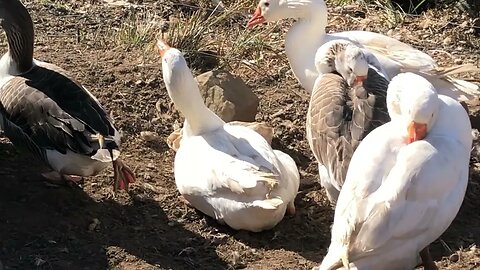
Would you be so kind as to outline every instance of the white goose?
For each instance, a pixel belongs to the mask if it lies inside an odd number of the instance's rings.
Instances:
[[[111,119],[93,95],[58,66],[33,59],[34,31],[32,19],[24,6],[17,0],[2,0],[0,6],[0,16],[1,26],[5,30],[8,42],[8,51],[0,60],[0,125],[6,135],[16,147],[30,152],[50,167],[54,171],[42,175],[48,179],[57,181],[63,179],[77,182],[84,176],[89,176],[97,174],[113,162],[115,183],[114,189],[128,188],[128,184],[135,180],[133,173],[119,158],[120,135],[113,125]]]
[[[255,232],[271,228],[282,220],[286,211],[294,213],[294,200],[299,187],[299,174],[294,160],[285,153],[272,149],[268,142],[259,134],[250,128],[240,125],[227,124],[205,106],[197,84],[180,51],[167,45],[160,40],[156,43],[162,56],[162,68],[164,81],[169,95],[177,108],[185,117],[181,142],[175,157],[174,171],[177,188],[184,198],[194,207],[219,221],[235,229],[243,229]]]
[[[374,56],[364,52],[354,44],[345,40],[333,40],[322,45],[318,50],[315,56],[315,61],[319,75],[313,89],[307,114],[306,133],[310,147],[319,164],[320,183],[325,189],[331,203],[335,205],[346,175],[348,166],[354,151],[365,136],[372,130],[390,120],[387,110],[386,101],[386,93],[388,82],[381,70]],[[335,74],[333,72],[341,73],[342,77]]]
[[[327,8],[324,0],[260,0],[257,9],[247,25],[249,27],[266,22],[271,22],[288,18],[296,18],[300,19],[289,30],[286,36],[285,45],[286,54],[293,72],[302,86],[310,93],[318,76],[313,59],[318,48],[326,42],[335,39],[347,39],[371,51],[379,61],[386,71],[389,79],[401,72],[415,72],[425,77],[435,86],[439,93],[458,99],[469,99],[473,96],[479,94],[478,86],[465,81],[453,79],[450,75],[471,70],[479,72],[477,68],[471,65],[460,66],[442,70],[437,68],[436,62],[428,55],[408,45],[393,38],[373,32],[361,31],[348,31],[330,34],[326,34],[325,29],[327,25]]]
[[[436,269],[435,264],[429,255],[428,245],[440,236],[449,226],[455,217],[463,201],[468,181],[469,160],[472,143],[471,127],[468,115],[458,102],[449,97],[438,95],[432,84],[422,77],[412,73],[403,73],[393,78],[389,86],[387,99],[389,112],[392,121],[372,131],[362,142],[353,155],[344,185],[340,194],[336,207],[330,247],[326,256],[323,260],[320,269],[413,269],[419,261],[419,252],[426,269]]]

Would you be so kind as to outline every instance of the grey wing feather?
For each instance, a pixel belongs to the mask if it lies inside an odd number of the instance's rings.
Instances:
[[[13,78],[2,87],[0,94],[0,101],[4,108],[4,118],[11,123],[10,127],[17,127],[16,134],[23,130],[23,135],[27,136],[41,149],[54,149],[64,154],[67,150],[86,155],[94,155],[99,148],[99,142],[95,135],[100,134],[105,137],[107,149],[117,149],[118,146],[114,139],[115,130],[108,116],[96,99],[74,80],[63,74],[61,69],[51,64],[45,64],[47,67],[36,66],[28,72]],[[14,136],[11,132],[9,138],[13,141],[12,136]]]
[[[326,167],[332,173],[331,178],[341,187],[345,179],[348,167],[353,153],[363,138],[372,130],[390,120],[386,105],[386,90],[389,82],[383,77],[370,68],[368,78],[364,83],[364,87],[350,89],[345,81],[341,76],[332,73],[323,75],[313,91],[307,116],[307,136],[311,147],[317,160]]]
[[[0,115],[1,119],[0,121],[1,127],[5,134],[19,150],[24,152],[28,152],[34,155],[34,157],[46,163],[48,162],[47,158],[44,151],[31,139],[29,135],[25,133],[22,129],[7,119],[5,112],[5,109],[0,102]]]

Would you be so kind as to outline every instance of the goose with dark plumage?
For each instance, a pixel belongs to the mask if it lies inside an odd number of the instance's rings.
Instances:
[[[66,180],[77,181],[83,177],[96,175],[113,162],[115,183],[114,189],[127,189],[129,184],[135,180],[133,172],[119,159],[120,135],[109,116],[99,102],[90,92],[58,66],[33,59],[34,29],[32,19],[23,4],[17,0],[0,0],[0,23],[6,34],[8,42],[8,51],[0,60],[0,125],[5,134],[18,149],[28,151],[49,166],[53,171],[41,175],[51,180]]]

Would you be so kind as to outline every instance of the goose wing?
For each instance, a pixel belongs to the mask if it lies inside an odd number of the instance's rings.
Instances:
[[[115,137],[116,130],[106,112],[91,94],[77,82],[66,75],[62,69],[51,64],[43,63],[35,66],[27,73],[14,77],[2,86],[0,98],[4,110],[3,116],[8,124],[3,128],[10,127],[9,133],[13,143],[29,145],[33,142],[41,149],[54,149],[64,154],[68,150],[81,154],[92,155],[100,148],[99,137],[104,137],[107,148],[114,149],[118,147]]]
[[[390,120],[386,108],[386,90],[388,81],[372,69],[369,69],[368,78],[364,83],[364,87],[349,89],[343,78],[335,74],[326,74],[318,78],[311,97],[307,118],[307,139],[318,162],[326,167],[333,185],[339,190],[343,184],[351,157],[362,139],[373,129]]]

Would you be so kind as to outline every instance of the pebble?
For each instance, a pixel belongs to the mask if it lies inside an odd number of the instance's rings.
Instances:
[[[160,140],[160,139],[159,135],[155,132],[147,131],[143,131],[139,133],[141,134],[140,135],[141,139],[147,142],[152,142]]]
[[[45,263],[47,262],[41,258],[37,257],[36,259],[35,257],[34,265],[38,267],[44,264]]]
[[[446,45],[451,45],[453,42],[452,38],[449,36],[448,36],[443,40],[443,44]]]
[[[456,253],[453,254],[449,256],[449,260],[452,262],[457,262],[459,259],[459,255]]]
[[[90,224],[89,223],[88,230],[91,231],[92,231],[96,229],[99,224],[100,226],[101,222],[98,220],[100,219],[94,218]]]

